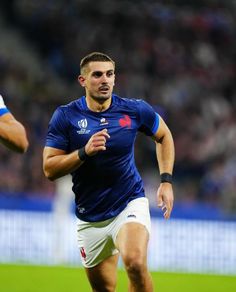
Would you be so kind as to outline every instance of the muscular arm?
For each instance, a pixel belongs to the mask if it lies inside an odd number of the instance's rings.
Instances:
[[[5,113],[4,115],[0,116],[0,141],[7,147],[12,150],[21,153],[27,152],[26,151],[28,147],[28,140],[26,134],[25,128],[24,127],[21,123],[17,121],[11,113]]]
[[[174,162],[175,155],[174,144],[171,132],[165,123],[161,117],[159,127],[157,131],[153,137],[156,143],[156,153],[159,166],[160,174],[165,173],[172,174]],[[167,219],[169,218],[173,207],[174,196],[173,193],[172,184],[165,182],[166,183],[161,183],[158,189],[157,194],[157,202],[158,206],[164,210],[164,218]]]
[[[83,161],[81,161],[78,154],[78,150],[72,152],[68,154],[63,150],[58,149],[50,147],[45,147],[43,154],[43,168],[45,176],[50,180],[54,180],[65,175],[70,173],[75,170],[82,165]],[[97,152],[106,150],[105,143],[106,145],[106,139],[110,137],[108,134],[106,129],[98,132],[91,136],[85,147],[85,151],[88,156],[96,155]]]
[[[158,130],[155,134],[154,139],[156,143],[156,150],[157,158],[159,166],[160,174],[164,173],[168,173],[172,174],[173,170],[174,160],[175,155],[174,144],[171,132],[161,117],[160,118],[160,124]]]
[[[43,153],[43,168],[45,176],[50,180],[54,180],[65,175],[70,173],[78,168],[83,162],[79,159],[78,152],[77,150],[69,154],[62,150],[50,147],[45,147]]]

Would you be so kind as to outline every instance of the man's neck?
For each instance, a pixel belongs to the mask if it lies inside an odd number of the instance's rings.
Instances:
[[[86,100],[87,106],[91,111],[98,112],[102,112],[106,110],[110,107],[112,100],[112,98],[105,99],[103,100],[99,100],[86,96]]]

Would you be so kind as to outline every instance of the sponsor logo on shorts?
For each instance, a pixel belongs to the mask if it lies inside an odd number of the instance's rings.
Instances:
[[[79,213],[84,213],[85,212],[85,208],[83,207],[77,207]]]
[[[129,218],[136,218],[136,215],[134,214],[130,214],[126,217]]]

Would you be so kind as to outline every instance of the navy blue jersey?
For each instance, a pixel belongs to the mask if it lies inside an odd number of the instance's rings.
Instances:
[[[112,94],[112,102],[110,106],[106,111],[100,112],[94,112],[88,109],[84,96],[66,105],[58,107],[54,113],[50,122],[46,142],[46,146],[64,150],[69,153],[86,145],[91,136],[97,132],[106,128],[110,137],[106,143],[106,149],[87,159],[79,168],[72,172],[73,190],[75,194],[76,212],[77,217],[88,222],[102,221],[117,215],[122,211],[131,200],[145,196],[143,186],[142,180],[135,165],[134,156],[134,144],[137,131],[140,131],[151,137],[157,130],[159,126],[159,117],[151,106],[142,100],[122,98]]]

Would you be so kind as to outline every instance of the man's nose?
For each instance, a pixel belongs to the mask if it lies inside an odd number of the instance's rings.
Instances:
[[[107,78],[109,78],[105,75],[107,74],[103,74],[101,77],[101,79],[103,83],[107,83]]]

